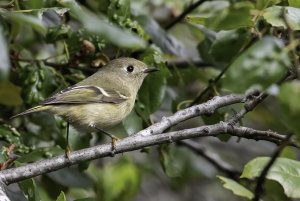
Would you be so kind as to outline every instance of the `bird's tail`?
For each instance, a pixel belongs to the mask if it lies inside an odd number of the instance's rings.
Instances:
[[[26,115],[32,113],[43,111],[48,110],[49,106],[41,105],[37,106],[36,106],[25,111],[21,113],[15,115],[10,118],[11,119],[21,116]]]

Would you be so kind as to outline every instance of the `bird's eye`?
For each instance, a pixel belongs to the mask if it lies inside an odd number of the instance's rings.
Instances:
[[[132,71],[133,73],[134,67],[131,65],[130,65],[126,68],[127,72],[131,73]]]

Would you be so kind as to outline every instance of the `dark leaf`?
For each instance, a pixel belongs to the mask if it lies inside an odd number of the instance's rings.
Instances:
[[[10,106],[18,106],[22,104],[23,102],[21,96],[20,97],[21,92],[21,88],[8,81],[0,81],[0,104],[2,104]]]
[[[153,48],[151,49],[150,49],[141,56],[141,60],[147,64],[148,66],[152,66],[157,68],[160,70],[158,71],[153,73],[148,76],[145,80],[139,92],[138,98],[141,103],[145,106],[144,111],[149,115],[155,111],[159,108],[163,100],[165,94],[166,86],[166,79],[169,73],[168,70],[163,62],[163,60],[160,55],[159,50]]]
[[[172,148],[167,144],[163,145],[162,144],[159,148],[160,158],[160,163],[164,171],[167,176],[173,178],[180,177],[181,175],[181,173],[179,167],[178,167],[174,156],[172,151],[170,149]]]
[[[47,176],[57,183],[67,187],[82,187],[80,188],[88,187],[92,185],[92,182],[90,178],[84,173],[83,172],[79,172],[77,167],[71,166],[73,167],[64,168],[54,172],[48,173]]]
[[[38,188],[34,180],[35,179],[27,179],[25,180],[24,180],[20,182],[19,181],[19,185],[23,192],[24,192],[28,199],[28,201],[40,201],[41,199],[39,193]]]
[[[226,62],[226,63],[230,62],[249,41],[250,39],[250,34],[248,30],[246,29],[237,29],[239,30],[222,31],[218,32],[216,36],[216,38],[213,42],[209,52],[214,58],[216,60],[220,62]]]
[[[143,129],[143,123],[142,119],[138,116],[136,112],[133,110],[126,118],[123,122],[124,127],[128,135],[132,135]]]
[[[287,53],[283,48],[283,42],[275,38],[269,37],[265,37],[259,41],[254,44],[236,59],[229,69],[225,74],[225,78],[223,80],[223,86],[228,89],[235,92],[244,92],[251,87],[261,89],[265,89],[277,81],[284,76],[287,70],[290,65],[290,61],[289,57]]]

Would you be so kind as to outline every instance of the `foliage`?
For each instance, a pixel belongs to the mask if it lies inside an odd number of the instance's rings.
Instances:
[[[148,65],[158,67],[160,71],[147,77],[139,92],[134,109],[123,123],[110,131],[122,137],[133,134],[166,116],[192,103],[204,102],[213,96],[222,94],[241,93],[257,90],[268,92],[272,97],[242,119],[242,125],[259,129],[270,129],[282,133],[292,132],[300,143],[300,127],[298,122],[300,117],[300,86],[299,79],[283,83],[284,78],[291,75],[299,75],[300,7],[299,0],[239,0],[205,1],[172,27],[165,29],[170,22],[189,5],[186,1],[172,0],[143,1],[137,0],[57,0],[49,1],[29,0],[25,1],[13,0],[2,0],[0,5],[0,110],[1,168],[12,165],[17,166],[65,153],[67,123],[58,117],[45,113],[38,113],[15,119],[9,119],[14,115],[37,104],[54,93],[76,83],[95,72],[110,60],[119,57],[135,57]],[[223,143],[216,139],[203,143],[217,159],[224,158],[233,166],[241,170],[245,166],[241,178],[217,176],[225,188],[218,184],[215,177],[218,173],[206,161],[212,162],[208,157],[203,155],[204,161],[190,151],[176,144],[150,148],[137,152],[103,160],[80,164],[41,176],[37,179],[29,179],[19,182],[19,193],[13,200],[55,200],[60,201],[71,200],[84,201],[101,200],[105,201],[122,200],[141,200],[166,199],[199,200],[199,196],[209,195],[212,200],[234,200],[238,196],[248,199],[253,199],[256,179],[270,158],[260,156],[270,153],[270,144],[260,143],[243,140],[235,142],[230,135],[222,135]],[[279,157],[267,176],[265,200],[300,198],[299,191],[299,158],[295,157],[300,150],[289,149],[281,159]],[[188,128],[225,121],[241,107],[230,106],[210,116],[199,117],[175,126],[173,130]],[[102,135],[81,133],[70,127],[70,145],[73,151],[109,141]],[[194,186],[204,189],[197,193]],[[229,193],[224,189],[228,189],[234,193]],[[243,154],[245,150],[252,152]]]
[[[250,199],[252,199],[254,196],[254,194],[246,188],[240,184],[233,180],[225,177],[219,176],[218,177],[221,181],[223,184],[224,188],[226,188],[233,191],[233,193],[239,196],[244,197]]]
[[[299,186],[300,179],[299,170],[300,162],[294,160],[283,158],[278,158],[273,166],[270,170],[267,176],[268,179],[274,180],[280,183],[284,189],[285,193],[288,197],[297,198],[299,198],[299,191],[294,187]],[[245,165],[244,170],[241,176],[241,178],[253,178],[259,176],[262,170],[270,158],[266,157],[258,157],[251,161]]]

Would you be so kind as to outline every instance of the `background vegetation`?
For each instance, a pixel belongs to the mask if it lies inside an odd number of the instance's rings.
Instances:
[[[256,90],[269,94],[268,98],[242,119],[238,124],[257,129],[275,131],[282,134],[293,134],[292,138],[298,141],[300,130],[299,34],[300,26],[300,0],[226,0],[204,1],[157,0],[153,1],[139,0],[89,0],[83,1],[61,0],[42,1],[38,0],[12,0],[0,2],[0,106],[1,169],[4,169],[63,154],[66,141],[66,122],[49,114],[41,113],[10,120],[10,116],[35,105],[52,94],[89,76],[111,59],[126,56],[138,58],[149,65],[159,67],[160,71],[148,77],[141,88],[134,110],[124,122],[110,132],[123,137],[134,133],[185,107],[204,102],[217,95],[245,93]],[[101,200],[105,201],[122,200],[253,200],[257,178],[269,160],[266,156],[272,155],[276,161],[266,177],[264,200],[294,200],[299,197],[300,175],[299,149],[286,146],[279,159],[276,153],[280,152],[286,144],[276,147],[274,143],[241,139],[225,134],[217,138],[202,138],[189,141],[190,145],[179,143],[147,148],[139,152],[128,153],[114,157],[84,163],[20,182],[9,186],[9,194],[12,200],[53,200],[62,201],[67,199],[80,201]],[[212,124],[227,120],[243,107],[234,105],[225,108],[210,116],[198,117],[178,125],[171,130],[194,127],[205,124]],[[71,128],[70,135],[70,143],[73,151],[109,141],[105,136],[94,134],[82,134]]]

